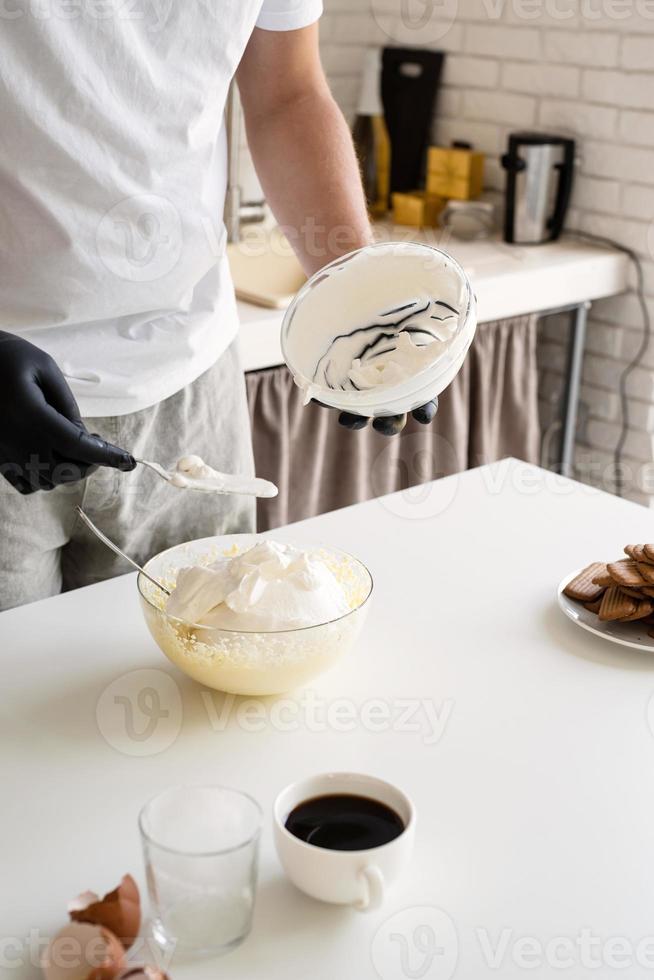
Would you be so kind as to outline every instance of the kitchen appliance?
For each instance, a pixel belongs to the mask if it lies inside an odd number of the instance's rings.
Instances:
[[[572,188],[575,157],[575,140],[566,137],[532,132],[520,132],[509,135],[508,150],[500,161],[507,172],[504,240],[509,243],[524,244],[539,244],[557,239],[562,231]]]
[[[410,48],[388,47],[382,51],[382,66],[381,93],[385,120],[391,145],[390,193],[412,191],[420,187],[423,175],[425,154],[429,138],[437,92],[444,60],[443,52]]]

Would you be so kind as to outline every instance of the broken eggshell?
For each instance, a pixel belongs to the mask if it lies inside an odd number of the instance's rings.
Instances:
[[[117,887],[102,898],[92,891],[85,891],[69,903],[68,910],[71,920],[75,922],[96,924],[103,926],[117,936],[126,948],[130,947],[138,935],[141,921],[140,897],[138,887],[132,876],[126,873]]]
[[[41,967],[47,980],[113,980],[126,968],[125,950],[122,944],[112,932],[103,926],[87,923],[72,922],[56,933],[46,948],[41,961]]]

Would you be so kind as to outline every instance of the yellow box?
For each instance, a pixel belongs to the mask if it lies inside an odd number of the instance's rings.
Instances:
[[[483,189],[484,166],[485,154],[462,148],[430,147],[428,153],[426,189],[428,193],[451,199],[466,200],[478,197]]]
[[[414,191],[405,193],[392,193],[393,219],[396,225],[405,225],[420,228],[437,227],[440,215],[446,203],[445,198],[422,191]]]

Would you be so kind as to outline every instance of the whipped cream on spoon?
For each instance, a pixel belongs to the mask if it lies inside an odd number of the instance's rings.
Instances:
[[[198,456],[190,455],[181,458],[172,471],[155,462],[138,459],[136,461],[152,470],[161,478],[175,487],[208,493],[249,495],[262,498],[271,498],[277,496],[279,490],[272,482],[259,478],[227,474],[213,469]]]

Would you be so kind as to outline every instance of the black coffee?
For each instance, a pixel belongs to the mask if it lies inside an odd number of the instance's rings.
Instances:
[[[285,825],[289,832],[301,840],[322,848],[347,851],[368,849],[383,845],[397,838],[405,829],[403,821],[393,809],[376,800],[352,794],[333,794],[308,799],[295,807],[288,817]]]

